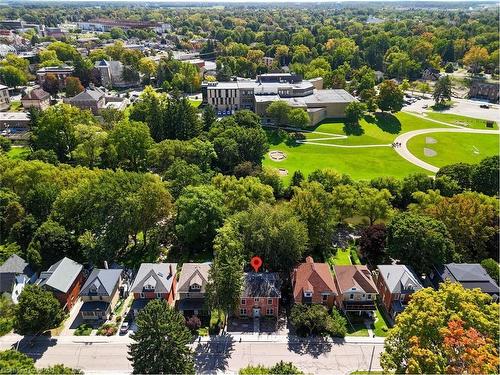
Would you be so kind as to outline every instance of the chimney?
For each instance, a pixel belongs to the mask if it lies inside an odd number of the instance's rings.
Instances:
[[[104,264],[104,269],[108,269],[108,263],[105,259]]]
[[[170,262],[169,267],[169,275],[172,276],[173,274],[172,264]]]

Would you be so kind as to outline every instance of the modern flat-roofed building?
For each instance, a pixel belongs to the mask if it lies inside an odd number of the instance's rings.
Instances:
[[[321,78],[310,80],[302,80],[299,75],[287,73],[260,74],[255,80],[238,78],[229,82],[203,82],[202,87],[203,104],[212,106],[219,112],[230,113],[242,109],[248,109],[265,118],[267,107],[274,101],[282,100],[287,102],[292,107],[305,109],[309,115],[312,126],[326,118],[345,118],[345,106],[356,99],[346,91],[337,89],[327,90],[322,89],[323,83]]]

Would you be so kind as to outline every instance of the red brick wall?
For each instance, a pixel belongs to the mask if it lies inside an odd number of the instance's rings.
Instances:
[[[73,283],[69,289],[67,293],[63,293],[55,292],[53,293],[63,307],[66,305],[65,310],[69,312],[77,300],[83,283],[83,273],[80,273]]]
[[[247,316],[241,316],[242,317],[253,317],[253,308],[260,307],[260,316],[263,317],[267,316],[267,308],[273,308],[273,316],[278,317],[279,309],[279,298],[273,297],[275,298],[269,298],[272,300],[272,304],[268,304],[268,298],[264,297],[259,298],[259,302],[254,302],[254,298],[247,297],[249,298],[242,298],[240,301],[240,306],[234,314],[240,318],[240,309],[246,308],[247,312]],[[242,300],[244,300],[247,302],[245,304],[241,304]]]

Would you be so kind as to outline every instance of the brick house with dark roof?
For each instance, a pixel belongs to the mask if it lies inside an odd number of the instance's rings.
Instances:
[[[293,295],[295,303],[302,304],[322,304],[328,306],[329,308],[333,307],[337,293],[330,267],[327,263],[315,263],[312,257],[308,256],[305,263],[301,263],[292,273],[292,277]]]
[[[41,273],[37,283],[41,287],[53,293],[53,294],[59,301],[61,305],[66,311],[70,310],[78,299],[79,292],[83,283],[83,266],[80,264],[66,257],[49,267],[47,271]]]
[[[367,267],[363,265],[346,265],[342,266],[334,266],[335,279],[335,285],[338,292],[336,299],[336,306],[344,311],[369,312],[376,310],[375,302],[378,292],[371,273]]]
[[[259,272],[251,272],[244,275],[244,284],[239,309],[234,313],[238,317],[253,317],[253,318],[266,316],[271,317],[278,317],[279,311],[279,302],[281,298],[281,289],[282,281],[277,273]]]

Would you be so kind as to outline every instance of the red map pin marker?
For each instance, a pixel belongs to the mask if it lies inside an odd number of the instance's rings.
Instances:
[[[255,272],[258,272],[259,268],[261,267],[263,262],[259,256],[253,256],[250,263],[253,268],[254,268]]]

